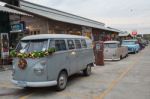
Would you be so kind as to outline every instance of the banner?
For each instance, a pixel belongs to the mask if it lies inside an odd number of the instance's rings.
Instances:
[[[9,40],[8,33],[1,33],[0,36],[1,50],[1,58],[4,59],[8,58],[9,54]]]

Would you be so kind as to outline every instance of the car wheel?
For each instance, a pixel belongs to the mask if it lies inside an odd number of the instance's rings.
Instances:
[[[91,66],[89,64],[86,68],[86,69],[83,70],[83,74],[86,76],[90,76],[91,74]]]
[[[64,71],[60,72],[60,73],[57,80],[57,91],[60,91],[65,89],[67,84],[68,76],[66,72]]]

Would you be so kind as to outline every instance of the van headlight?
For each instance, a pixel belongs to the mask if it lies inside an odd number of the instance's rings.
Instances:
[[[40,75],[44,73],[44,68],[41,66],[37,66],[39,67],[34,67],[33,69],[35,74]]]
[[[118,56],[115,54],[113,54],[113,56]]]
[[[47,65],[47,62],[45,61],[39,61],[33,68],[34,73],[37,75],[41,75],[45,72],[43,71],[47,69],[45,69]]]
[[[44,66],[48,63],[46,61],[42,61],[39,63],[43,66]]]

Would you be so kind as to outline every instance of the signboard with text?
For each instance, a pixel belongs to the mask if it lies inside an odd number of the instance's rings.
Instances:
[[[8,57],[9,55],[9,40],[8,33],[0,33],[0,37],[1,47],[1,58],[4,59]]]
[[[137,35],[137,31],[132,31],[132,35],[135,36]]]
[[[11,31],[9,32],[21,32],[25,30],[25,23],[23,22],[19,22],[21,23],[12,24],[11,27]]]

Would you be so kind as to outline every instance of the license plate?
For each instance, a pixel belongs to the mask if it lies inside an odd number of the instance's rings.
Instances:
[[[24,81],[18,81],[18,86],[23,87],[27,86],[27,83]]]

